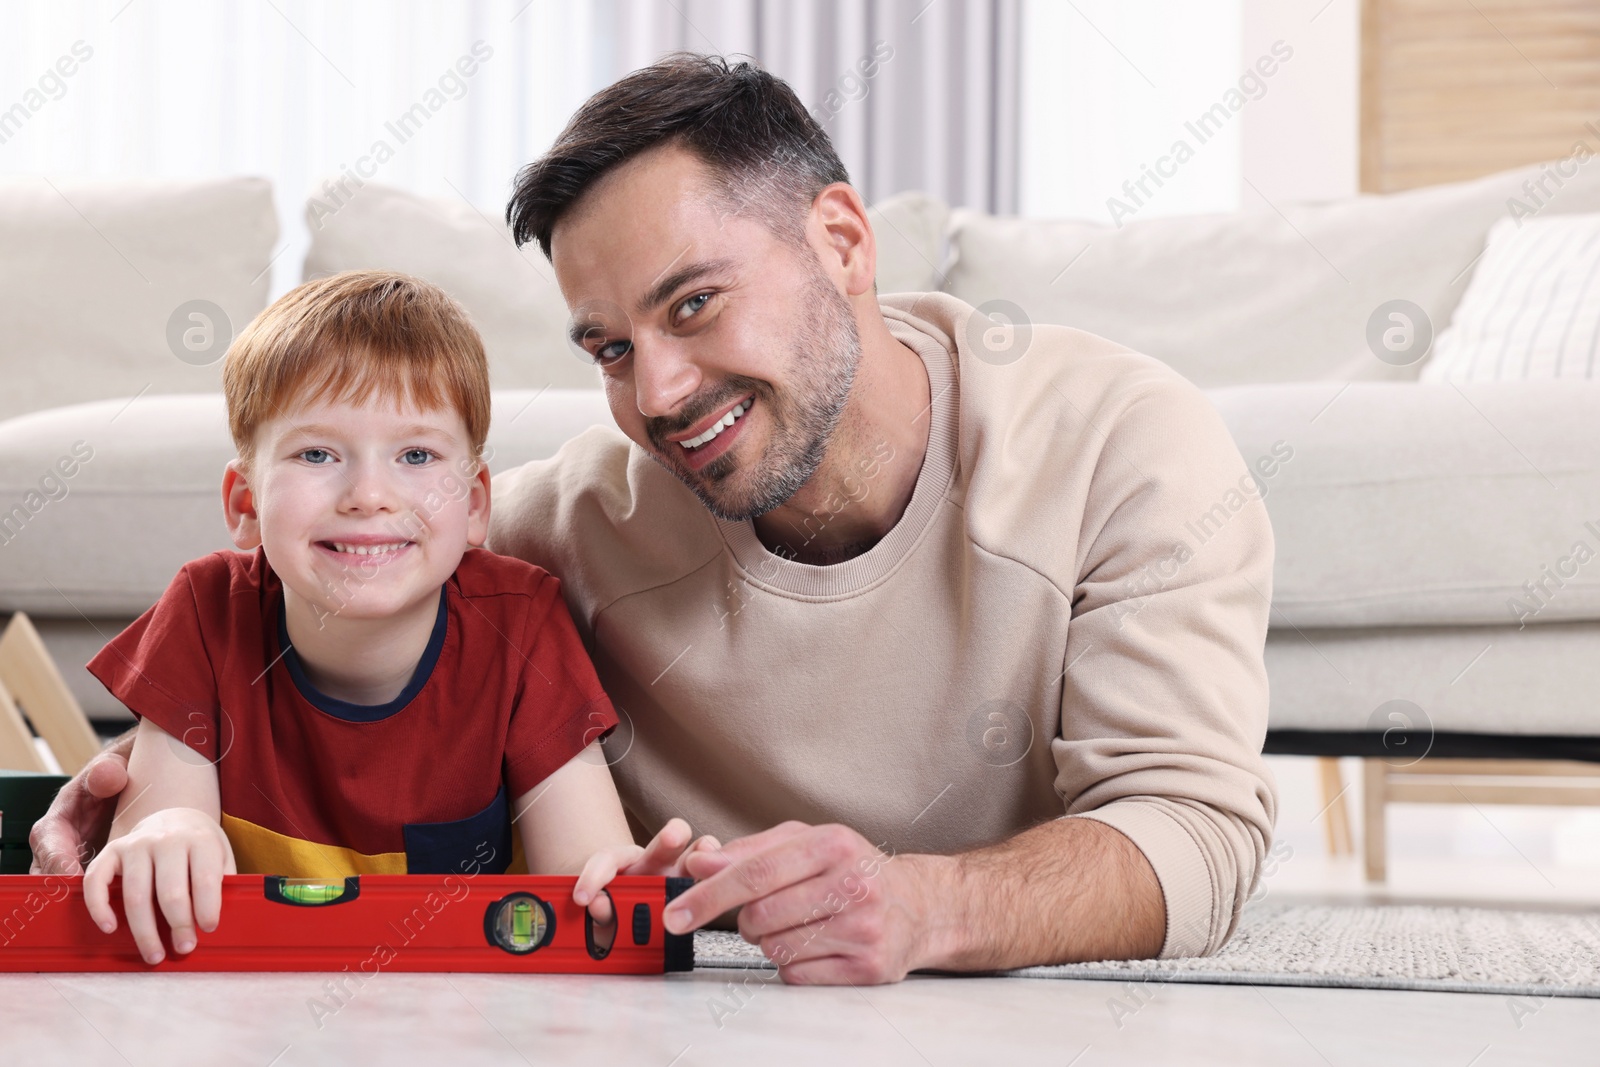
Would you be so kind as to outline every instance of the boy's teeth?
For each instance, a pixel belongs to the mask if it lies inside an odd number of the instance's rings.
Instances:
[[[686,440],[681,443],[684,448],[692,450],[700,447],[717,437],[722,431],[729,427],[748,410],[752,401],[746,401],[735,406],[720,420],[700,435]]]
[[[332,546],[337,552],[364,555],[376,555],[399,550],[410,542],[401,542],[379,545],[360,545],[332,542]]]

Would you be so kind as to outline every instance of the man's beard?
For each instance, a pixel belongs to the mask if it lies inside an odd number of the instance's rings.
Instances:
[[[653,457],[689,487],[713,515],[727,521],[745,521],[767,513],[790,499],[818,470],[847,403],[861,354],[860,337],[848,300],[818,272],[813,272],[799,304],[810,317],[792,343],[791,390],[780,396],[769,383],[744,376],[732,376],[713,392],[692,398],[678,417],[652,420],[645,426]],[[667,435],[682,431],[730,402],[752,393],[772,424],[771,437],[765,452],[742,462],[729,451],[696,472],[677,462],[675,451],[682,446],[666,440]],[[736,489],[730,482],[742,469],[746,485]]]

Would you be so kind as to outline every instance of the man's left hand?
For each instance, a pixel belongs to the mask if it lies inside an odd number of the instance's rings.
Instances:
[[[783,981],[793,984],[874,984],[899,981],[912,969],[931,965],[944,953],[940,942],[951,929],[935,919],[953,882],[951,858],[923,855],[893,857],[848,827],[787,822],[758,834],[732,841],[719,850],[695,852],[684,857],[686,870],[700,881],[669,905],[663,919],[668,931],[685,933],[736,907],[740,934],[776,963]]]

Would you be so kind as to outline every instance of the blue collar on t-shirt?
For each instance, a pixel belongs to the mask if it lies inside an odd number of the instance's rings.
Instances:
[[[306,700],[323,712],[350,722],[376,722],[387,718],[403,709],[421,690],[428,681],[441,653],[447,630],[447,587],[441,587],[437,617],[427,645],[410,680],[400,694],[387,703],[375,705],[356,704],[323,694],[310,681],[297,654],[290,643],[287,628],[284,602],[280,594],[277,621],[278,639],[283,660],[296,687]]]

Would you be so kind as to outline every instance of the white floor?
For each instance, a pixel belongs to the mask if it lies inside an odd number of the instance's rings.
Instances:
[[[310,1003],[326,996],[321,975],[0,976],[0,1057],[5,1064],[328,1065],[457,1063],[779,1067],[789,1064],[949,1065],[1035,1063],[1082,1067],[1105,1064],[1332,1065],[1408,1064],[1447,1067],[1600,1063],[1600,1001],[1353,990],[1170,985],[1135,988],[1121,983],[916,977],[892,988],[792,989],[740,972],[700,972],[657,979],[380,975],[319,1025]],[[1592,812],[1557,809],[1399,807],[1391,814],[1390,882],[1379,890],[1364,885],[1355,860],[1326,858],[1311,761],[1275,758],[1282,797],[1277,858],[1265,891],[1280,898],[1448,900],[1503,906],[1600,906],[1600,839]],[[1353,816],[1360,811],[1357,784],[1347,795]]]
[[[1393,1064],[1486,1067],[1596,1063],[1600,1002],[1557,999],[1513,1008],[1506,997],[1454,994],[1174,985],[1144,991],[1142,1008],[1130,1015],[1113,1009],[1131,996],[1119,983],[914,977],[895,987],[815,989],[757,986],[734,997],[726,975],[701,972],[662,979],[380,975],[318,1029],[307,1003],[324,994],[319,976],[0,976],[0,1048],[13,1064],[291,1065],[576,1063],[686,1067],[810,1064],[939,1065],[1036,1063],[1080,1067],[1108,1064],[1353,1065]]]

